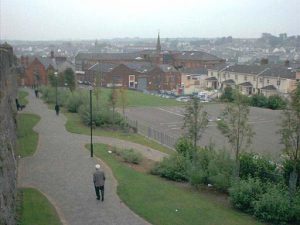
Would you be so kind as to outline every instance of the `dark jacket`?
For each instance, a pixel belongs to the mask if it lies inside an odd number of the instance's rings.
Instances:
[[[93,180],[95,187],[105,186],[104,185],[105,179],[105,175],[103,171],[99,170],[96,170],[93,175]]]

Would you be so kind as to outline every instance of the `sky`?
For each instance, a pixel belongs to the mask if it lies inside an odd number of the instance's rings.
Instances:
[[[162,38],[190,37],[209,38],[229,36],[236,38],[259,38],[264,31],[276,35],[280,33],[286,33],[290,35],[300,35],[300,0],[104,0],[0,0],[0,40],[85,40],[129,37],[156,38],[159,30]]]

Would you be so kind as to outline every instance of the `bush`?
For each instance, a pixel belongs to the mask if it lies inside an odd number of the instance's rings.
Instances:
[[[261,94],[256,94],[252,96],[251,95],[250,101],[250,105],[256,107],[268,107],[268,98]]]
[[[230,87],[226,87],[224,90],[224,92],[221,96],[220,98],[222,101],[233,102],[234,100],[234,96],[233,89]]]
[[[78,113],[79,107],[83,104],[84,100],[87,97],[83,97],[80,93],[72,93],[74,94],[70,95],[67,101],[67,107],[68,111],[74,113]]]
[[[262,179],[260,180],[265,181],[278,182],[282,180],[282,176],[276,167],[276,164],[271,161],[270,161],[264,157],[257,154],[249,153],[242,153],[240,156],[240,178],[242,179],[246,179],[249,177]]]
[[[284,109],[286,106],[286,102],[283,98],[278,95],[273,95],[269,97],[268,102],[268,108],[275,110],[276,109]]]
[[[300,223],[300,189],[299,189],[294,199],[293,200],[293,209],[294,219],[299,225]]]
[[[175,154],[168,157],[165,157],[162,161],[155,164],[154,168],[152,168],[151,173],[151,174],[156,175],[158,175],[165,178],[176,181],[187,181],[186,170],[186,158],[179,154]]]
[[[141,162],[143,157],[142,157],[141,153],[137,152],[136,152],[132,149],[124,149],[124,150],[119,151],[120,155],[124,161],[129,163],[138,164]]]
[[[254,215],[258,218],[267,222],[272,222],[272,224],[284,224],[291,221],[294,217],[294,213],[291,206],[290,197],[288,192],[286,188],[279,185],[268,185],[265,193],[261,195],[258,201],[254,201]]]
[[[191,160],[191,158],[192,156],[194,151],[194,147],[192,143],[189,139],[185,138],[180,138],[176,143],[175,148],[177,152],[185,157],[189,156]]]
[[[98,110],[95,108],[93,108],[93,114],[92,121],[93,125],[101,127],[111,126],[113,123],[112,117],[112,113],[110,109],[108,109],[107,105],[106,107],[102,106],[100,110]],[[82,122],[88,126],[90,126],[90,110],[89,105],[85,104],[80,106],[78,111],[81,118]],[[122,129],[125,125],[125,123],[123,119],[120,114],[115,112],[115,120],[114,125],[117,125],[121,127]]]
[[[187,160],[187,164],[186,169],[187,177],[191,185],[198,187],[200,185],[204,184],[208,184],[208,178],[209,176],[208,171],[208,167],[211,161],[215,159],[216,155],[216,152],[211,148],[202,148],[204,149],[199,149],[196,151],[192,160]]]
[[[246,212],[253,212],[254,206],[254,202],[258,200],[264,192],[264,186],[262,182],[258,179],[254,178],[250,178],[246,180],[240,180],[233,183],[231,188],[229,188],[229,192],[230,200],[233,206],[236,208]]]
[[[289,183],[290,175],[291,174],[293,170],[293,166],[292,161],[291,161],[287,159],[283,163],[283,174],[285,182],[288,187]],[[296,167],[298,175],[297,186],[298,187],[300,187],[300,160],[298,160]]]
[[[231,159],[229,154],[224,151],[222,151],[217,154],[216,155],[214,159],[209,161],[208,168],[208,179],[209,183],[213,184],[215,188],[216,188],[221,191],[226,192],[230,186],[231,185],[231,181],[234,169],[234,161]]]

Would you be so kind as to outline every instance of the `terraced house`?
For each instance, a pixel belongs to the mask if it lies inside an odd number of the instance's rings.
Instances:
[[[237,87],[243,94],[248,95],[254,94],[261,93],[267,96],[276,94],[285,95],[295,89],[297,83],[296,76],[296,71],[288,67],[281,65],[233,65],[229,66],[224,65],[222,66],[218,66],[212,69],[208,69],[208,77],[206,80],[208,88],[219,89],[223,89],[229,86],[235,88]]]

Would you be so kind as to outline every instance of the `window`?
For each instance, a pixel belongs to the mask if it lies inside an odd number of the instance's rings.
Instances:
[[[213,72],[211,72],[211,76],[213,76]]]
[[[247,76],[245,74],[244,79],[246,82],[247,80]]]
[[[223,73],[223,78],[226,79],[226,73]]]
[[[256,81],[256,77],[254,75],[253,77],[253,81]]]
[[[227,73],[227,77],[230,78],[230,73]]]
[[[261,78],[259,79],[260,83],[263,83],[263,78]]]
[[[187,80],[190,80],[191,78],[191,76],[189,75],[187,75]]]
[[[267,84],[269,84],[269,79],[267,79]]]
[[[235,75],[235,80],[238,80],[238,75]]]
[[[277,80],[277,86],[280,86],[281,82],[280,80]]]

